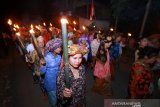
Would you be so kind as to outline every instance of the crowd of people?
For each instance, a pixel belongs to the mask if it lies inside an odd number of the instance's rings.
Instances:
[[[63,44],[62,41],[63,37],[60,29],[53,27],[52,26],[52,30],[47,30],[47,28],[41,25],[41,29],[34,29],[35,31],[36,40],[38,44],[36,44],[31,36],[30,37],[29,29],[23,27],[23,30],[20,31],[21,35],[21,38],[25,45],[26,53],[14,34],[12,36],[14,39],[17,49],[22,56],[24,56],[26,63],[28,67],[32,72],[33,80],[35,84],[40,84],[40,88],[43,94],[48,97],[50,105],[53,107],[86,107],[86,101],[85,99],[86,95],[86,73],[89,70],[93,71],[94,83],[92,89],[93,93],[97,93],[101,95],[105,96],[105,98],[111,98],[114,93],[112,90],[112,81],[114,80],[116,71],[115,68],[120,58],[123,53],[123,48],[127,45],[125,41],[123,41],[124,35],[120,33],[118,34],[112,35],[105,31],[100,29],[95,29],[91,31],[86,30],[82,31],[79,30],[75,31],[72,26],[68,25],[67,29],[68,55],[68,63],[65,63],[64,58]],[[159,84],[160,89],[160,55],[159,48],[153,46],[150,42],[146,37],[140,37],[139,40],[139,46],[135,52],[135,61],[133,64],[129,82],[128,87],[128,98],[133,98],[137,99],[142,98],[150,98],[154,89],[153,86],[153,81],[155,81],[157,81],[157,85]],[[65,66],[69,67],[68,73],[69,83],[69,88],[66,84],[66,79]],[[158,78],[155,80],[154,78],[155,75]]]

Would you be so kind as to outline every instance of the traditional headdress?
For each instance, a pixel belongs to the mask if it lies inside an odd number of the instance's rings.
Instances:
[[[83,55],[88,52],[87,51],[86,47],[78,45],[79,44],[71,44],[73,45],[69,45],[68,48],[68,52],[70,56],[77,54],[81,54]]]
[[[80,37],[78,41],[79,41],[79,43],[80,45],[82,40],[86,40],[88,43],[88,37],[84,35]]]
[[[47,52],[52,52],[56,49],[62,46],[62,39],[58,38],[54,38],[56,39],[53,39],[47,42],[47,43],[45,47],[45,54],[49,53]]]

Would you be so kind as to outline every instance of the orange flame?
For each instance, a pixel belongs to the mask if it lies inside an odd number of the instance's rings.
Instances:
[[[67,19],[66,18],[62,18],[61,21],[62,24],[68,24],[69,23]]]
[[[20,32],[17,32],[16,35],[19,36],[20,36]]]
[[[35,33],[33,29],[32,29],[28,32],[32,33]]]
[[[110,28],[110,31],[114,31],[114,29],[112,28]]]
[[[52,27],[50,27],[49,30],[52,31]]]
[[[33,25],[31,23],[30,28],[33,29]]]
[[[33,25],[31,24],[30,28],[31,26],[31,30],[28,32],[32,33],[35,33],[33,29]]]
[[[16,28],[13,28],[14,31],[16,31]]]
[[[19,25],[15,24],[14,23],[14,28],[15,28],[19,29]]]
[[[130,33],[128,33],[128,36],[132,36],[132,34]]]
[[[52,26],[52,23],[50,23],[50,26]]]
[[[87,28],[84,26],[82,26],[82,29],[85,30]]]
[[[76,25],[76,21],[73,21],[73,24]]]
[[[11,25],[12,25],[12,20],[10,19],[8,19],[8,24]]]
[[[16,24],[12,25],[16,28]]]
[[[43,25],[46,26],[46,23],[44,21]]]

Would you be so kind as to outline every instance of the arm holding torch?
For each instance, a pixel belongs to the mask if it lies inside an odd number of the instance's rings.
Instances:
[[[36,38],[34,32],[32,28],[30,31],[30,35],[31,34],[36,50],[37,50],[37,53],[40,59],[39,62],[40,66],[45,66],[46,64],[46,62],[43,55],[41,50],[39,46]]]
[[[31,29],[30,32],[32,38],[36,49],[38,54],[39,58],[43,58],[44,60],[44,57],[40,48],[36,39],[33,29]]]
[[[20,46],[22,49],[22,50],[26,56],[29,60],[30,61],[32,61],[31,57],[27,54],[29,54],[25,47],[23,42],[22,41],[20,37],[20,33],[18,33],[20,32],[16,33],[17,38],[20,44]]]

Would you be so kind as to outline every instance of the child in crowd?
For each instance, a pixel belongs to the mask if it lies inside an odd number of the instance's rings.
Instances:
[[[112,42],[110,39],[108,39],[103,42],[105,43],[101,43],[98,50],[96,57],[96,62],[94,70],[95,82],[93,86],[93,92],[94,92],[104,95],[105,97],[109,97],[112,96],[111,82],[111,78],[110,63],[110,56],[108,48],[111,46]]]

